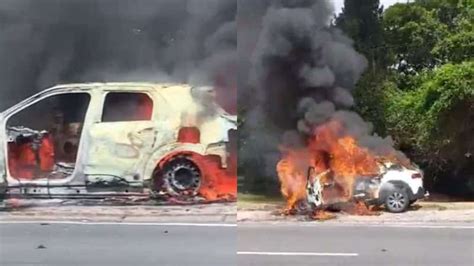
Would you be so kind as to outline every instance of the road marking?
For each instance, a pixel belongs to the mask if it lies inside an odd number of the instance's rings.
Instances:
[[[259,227],[263,225],[279,227],[289,227],[293,226],[304,227],[316,227],[320,228],[329,227],[364,227],[371,228],[369,227],[382,228],[404,228],[417,229],[415,228],[424,229],[474,229],[474,225],[465,225],[459,224],[455,225],[443,224],[438,225],[422,224],[412,223],[414,224],[401,223],[399,224],[395,223],[375,224],[345,223],[333,223],[325,222],[327,223],[307,222],[296,223],[278,222],[263,222],[259,223],[251,222],[247,222],[243,223],[239,223],[239,227],[245,228],[246,227],[250,228],[253,227]]]
[[[360,255],[357,253],[329,253],[309,252],[261,252],[243,251],[239,251],[238,250],[237,255],[252,255],[273,256],[351,256],[351,257]]]
[[[142,222],[99,222],[77,221],[0,221],[0,224],[59,224],[82,225],[111,225],[134,226],[174,226],[195,227],[236,227],[238,224],[222,223],[164,223]]]

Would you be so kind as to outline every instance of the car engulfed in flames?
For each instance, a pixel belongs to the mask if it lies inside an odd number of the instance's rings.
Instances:
[[[281,187],[281,192],[287,203],[284,213],[288,214],[295,213],[302,203],[309,203],[313,210],[313,218],[318,219],[325,219],[324,210],[337,205],[349,213],[363,215],[374,214],[368,206],[375,206],[384,205],[389,212],[403,212],[415,201],[427,195],[423,187],[423,172],[416,166],[394,149],[382,155],[376,154],[368,148],[361,146],[353,136],[340,133],[344,132],[342,124],[336,120],[332,120],[316,128],[304,147],[294,148],[281,147],[283,157],[276,165]]]
[[[0,195],[14,197],[95,197],[149,195],[165,198],[212,201],[221,200],[235,200],[237,192],[236,164],[236,116],[230,115],[215,102],[215,93],[212,87],[194,87],[182,84],[122,83],[90,83],[59,85],[41,92],[23,101],[0,114]]]

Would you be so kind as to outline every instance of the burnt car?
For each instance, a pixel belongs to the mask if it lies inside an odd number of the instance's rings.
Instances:
[[[213,161],[214,165],[213,171],[221,171],[228,174],[213,176],[213,178],[233,178],[229,155],[230,139],[237,126],[236,117],[228,114],[214,102],[215,93],[211,87],[194,87],[184,84],[122,83],[88,83],[59,85],[45,90],[24,100],[0,114],[0,194],[11,196],[46,197],[76,197],[142,194],[146,193],[191,196],[199,194],[206,184],[206,170],[202,162]]]
[[[353,183],[352,194],[350,200],[359,200],[363,201],[369,205],[383,205],[388,212],[397,213],[403,212],[407,210],[409,206],[418,200],[428,196],[430,194],[423,188],[423,172],[415,164],[408,167],[395,163],[385,162],[379,164],[380,170],[379,174],[374,176],[364,176],[356,177]],[[328,196],[337,184],[333,182],[328,183],[324,183],[322,177],[330,171],[330,170],[318,174],[311,166],[308,170],[307,188],[306,186],[308,204],[314,208],[322,208],[337,204],[346,199],[338,197]]]

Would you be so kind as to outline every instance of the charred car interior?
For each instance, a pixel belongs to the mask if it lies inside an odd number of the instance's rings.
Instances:
[[[21,180],[28,180],[46,178],[58,179],[67,177],[74,168],[81,136],[84,120],[90,100],[90,95],[86,93],[73,93],[67,94],[54,95],[32,105],[27,107],[10,117],[7,122],[7,133],[8,165],[11,176]]]

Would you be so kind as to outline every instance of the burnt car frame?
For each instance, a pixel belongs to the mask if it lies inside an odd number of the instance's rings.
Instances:
[[[0,195],[23,197],[76,197],[165,193],[189,195],[196,195],[200,184],[200,169],[187,155],[207,156],[212,155],[219,158],[222,169],[227,167],[229,136],[230,131],[236,130],[236,116],[229,115],[213,101],[213,90],[209,87],[193,87],[183,84],[121,83],[60,84],[29,97],[0,114]],[[21,117],[20,113],[48,99],[55,99],[63,96],[70,100],[61,106],[67,110],[69,104],[77,103],[81,97],[85,99],[86,107],[81,109],[81,115],[72,114],[68,128],[62,127],[58,129],[57,120],[64,124],[64,116],[51,117],[57,124],[47,130],[40,128],[33,129],[14,124],[15,116]],[[136,99],[130,106],[119,103],[115,110],[105,110],[109,97],[119,99],[126,104],[128,99]],[[37,113],[22,115],[33,124],[39,120],[49,120],[44,114]],[[131,110],[141,108],[136,118],[121,109]],[[189,131],[198,134],[190,139],[180,139],[181,136],[189,135]],[[30,163],[25,166],[26,154],[30,154]],[[29,151],[18,155],[15,150]],[[76,121],[74,117],[82,116],[82,121]],[[141,106],[144,98],[147,105]],[[140,111],[147,114],[140,117]],[[107,111],[109,117],[104,121]]]

